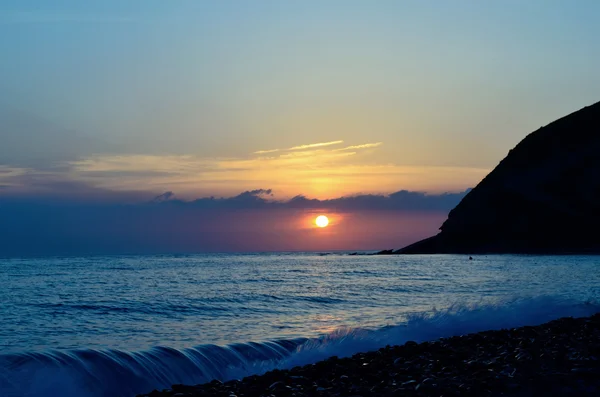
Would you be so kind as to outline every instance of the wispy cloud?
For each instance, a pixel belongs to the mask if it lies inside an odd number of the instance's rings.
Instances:
[[[291,151],[296,150],[302,150],[306,149],[322,147],[341,144],[345,141],[341,140],[337,140],[335,141],[334,141],[319,143],[308,144],[296,146],[287,149]]]
[[[280,151],[280,149],[273,149],[269,150],[261,150],[253,152],[253,154],[263,154],[272,153]]]
[[[381,146],[384,143],[380,142],[375,142],[377,143],[369,143],[357,145],[348,146],[343,148],[336,149],[336,151],[356,150],[359,149],[373,148]]]
[[[10,185],[13,180],[20,178],[27,174],[29,170],[25,168],[16,167],[12,167],[4,165],[0,165],[0,182],[6,187]]]
[[[336,149],[335,145],[342,140],[296,146],[294,150],[286,149],[268,156],[255,156],[210,158],[193,155],[149,155],[135,154],[86,156],[76,160],[63,162],[61,166],[50,169],[29,169],[0,167],[0,183],[21,191],[41,189],[48,190],[48,180],[84,184],[94,189],[145,194],[156,194],[166,191],[177,191],[181,197],[189,198],[215,193],[230,195],[243,190],[251,190],[259,186],[269,186],[284,197],[291,197],[301,192],[313,197],[326,198],[363,192],[388,192],[402,188],[426,192],[455,191],[474,185],[488,173],[490,169],[458,167],[415,166],[379,163],[371,150],[381,146],[380,142],[359,144]]]
[[[232,194],[241,189],[251,190],[257,186],[272,186],[278,193],[289,197],[301,192],[316,197],[326,198],[359,192],[388,192],[401,187],[412,190],[435,192],[458,190],[475,184],[488,173],[489,169],[458,167],[440,167],[406,166],[390,164],[363,164],[352,160],[358,152],[351,151],[304,151],[286,153],[272,157],[244,158],[219,158],[209,159],[190,156],[98,156],[71,163],[71,175],[75,178],[105,189],[119,190],[176,191],[188,198],[210,192],[220,192],[224,194]]]
[[[311,149],[319,148],[333,145],[337,145],[343,143],[343,140],[332,141],[319,143],[306,144],[295,146],[289,148],[283,149],[275,149],[261,150],[253,152],[253,154],[264,154],[273,153],[281,151],[293,151]]]

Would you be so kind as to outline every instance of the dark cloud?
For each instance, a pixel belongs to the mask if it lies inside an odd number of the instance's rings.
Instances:
[[[284,202],[273,201],[272,199],[273,193],[271,189],[255,189],[257,190],[246,191],[232,197],[226,198],[217,198],[213,197],[200,198],[190,202],[180,201],[176,202],[180,205],[197,208],[208,208],[213,209],[217,208],[222,209],[250,209],[276,207],[280,207]]]
[[[466,192],[431,195],[417,192],[401,191],[388,195],[358,195],[326,200],[311,199],[301,196],[286,200],[274,200],[271,189],[258,189],[244,192],[236,196],[224,198],[206,197],[191,201],[178,200],[173,192],[168,191],[149,200],[139,196],[146,193],[109,191],[70,181],[48,180],[48,190],[43,190],[41,181],[34,193],[10,194],[12,187],[0,191],[0,257],[27,256],[189,252],[336,249],[378,249],[403,246],[433,233]],[[340,217],[363,217],[345,225],[343,233],[335,240],[319,240],[315,233],[298,223],[304,218],[310,224],[313,214],[321,211]]]
[[[152,202],[157,203],[159,203],[167,201],[173,199],[175,196],[174,192],[168,191],[164,193],[155,197],[152,201]]]
[[[362,194],[322,200],[308,198],[302,194],[287,200],[275,200],[273,189],[257,189],[243,192],[233,197],[221,197],[209,196],[189,201],[177,199],[175,192],[167,191],[149,200],[145,191],[117,191],[95,187],[85,182],[66,179],[60,175],[31,173],[5,179],[12,185],[1,185],[6,191],[0,196],[0,200],[35,202],[40,205],[49,202],[77,203],[82,206],[91,203],[114,203],[143,205],[148,204],[174,206],[187,208],[206,209],[325,209],[344,211],[367,210],[444,211],[448,211],[456,206],[459,202],[470,190],[454,193],[431,194],[402,190],[386,195]],[[18,185],[27,186],[26,190],[20,191]]]
[[[273,193],[271,189],[258,189],[244,192],[236,196],[227,198],[220,198],[210,197],[197,199],[193,201],[169,200],[169,204],[186,207],[219,209],[245,209],[268,208],[303,209],[328,209],[344,211],[365,210],[395,210],[418,211],[448,211],[456,206],[461,199],[467,194],[470,189],[457,193],[429,194],[403,190],[387,195],[376,195],[372,194],[356,195],[324,200],[310,199],[302,195],[296,196],[289,200],[278,201],[272,199]],[[175,197],[170,191],[169,199]]]
[[[349,196],[327,200],[322,200],[308,199],[303,196],[298,196],[289,201],[286,205],[297,208],[317,208],[321,207],[342,210],[392,210],[437,211],[451,210],[456,205],[468,191],[457,193],[445,193],[437,195],[402,190],[388,195],[371,195],[373,194]]]

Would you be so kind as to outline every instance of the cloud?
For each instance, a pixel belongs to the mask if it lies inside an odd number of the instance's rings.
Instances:
[[[176,196],[175,195],[173,192],[169,191],[155,197],[152,201],[152,202],[157,203],[159,203],[171,200],[172,199]]]
[[[4,186],[0,197],[0,201],[23,202],[52,202],[75,203],[86,205],[92,203],[127,203],[142,202],[148,199],[148,192],[131,190],[115,190],[99,187],[81,180],[72,179],[70,175],[58,172],[40,171],[28,169],[14,169],[8,174],[0,165],[0,184]]]
[[[273,149],[269,150],[261,150],[253,152],[253,154],[263,154],[272,153],[280,151],[280,149]]]
[[[359,164],[368,158],[353,159],[363,155],[359,149],[342,151],[319,149],[313,150],[286,152],[270,157],[228,158],[205,158],[189,155],[95,155],[77,160],[61,162],[61,167],[29,168],[5,166],[0,169],[0,183],[11,186],[10,190],[50,193],[53,186],[63,185],[69,181],[88,188],[119,192],[137,192],[136,195],[155,195],[167,191],[177,191],[179,197],[187,199],[213,194],[232,195],[241,190],[252,190],[256,186],[271,186],[281,198],[294,196],[301,192],[313,197],[328,198],[351,195],[357,192],[389,192],[402,185],[406,190],[434,192],[459,190],[477,183],[488,173],[488,169],[457,167],[432,167],[369,163]],[[63,194],[58,190],[55,195]]]
[[[242,193],[245,194],[255,196],[273,196],[272,189],[254,189],[256,190],[249,191]]]
[[[8,202],[17,203],[22,202],[43,204],[48,203],[59,203],[83,205],[112,204],[145,205],[149,203],[199,209],[237,209],[241,210],[256,208],[287,209],[324,209],[338,211],[359,211],[363,210],[384,211],[391,210],[414,211],[448,211],[456,206],[469,189],[459,192],[448,192],[437,194],[430,194],[422,192],[402,190],[389,194],[355,194],[326,199],[311,198],[303,193],[287,199],[277,199],[274,189],[253,189],[229,196],[220,196],[216,194],[207,194],[200,198],[186,199],[179,198],[173,191],[166,191],[153,197],[142,191],[130,190],[112,190],[91,186],[83,182],[74,181],[51,175],[24,174],[18,177],[25,177],[33,190],[16,189],[14,184],[1,184],[9,193],[0,195],[0,202]]]
[[[354,150],[360,149],[373,148],[381,146],[384,143],[380,142],[375,142],[377,143],[369,143],[349,146],[344,148],[336,149],[337,151]]]
[[[26,174],[29,171],[25,168],[19,167],[12,167],[4,165],[0,165],[0,180],[12,178]]]
[[[312,148],[322,147],[326,146],[337,145],[343,143],[343,140],[338,140],[334,141],[319,143],[308,144],[296,146],[287,149],[291,151],[296,150],[302,150]]]
[[[0,148],[0,157],[6,164],[0,164],[0,183],[7,186],[1,194],[21,194],[27,191],[50,196],[64,196],[63,187],[68,183],[78,187],[76,191],[90,194],[95,189],[103,193],[98,196],[106,197],[105,193],[111,191],[129,194],[153,196],[166,191],[178,191],[178,197],[188,200],[209,194],[233,195],[240,191],[251,190],[257,186],[271,186],[281,198],[292,197],[301,192],[313,197],[330,198],[362,192],[390,192],[400,186],[408,190],[434,192],[460,190],[479,182],[490,170],[481,168],[418,166],[378,163],[376,153],[380,141],[335,148],[342,140],[301,145],[259,156],[252,155],[236,157],[204,157],[191,154],[160,154],[118,153],[101,143],[82,138],[27,117],[12,117],[8,136],[2,136],[3,144]],[[63,143],[74,142],[73,148]],[[43,134],[50,129],[53,133]],[[54,186],[58,191],[52,192]]]
[[[308,156],[323,153],[324,147],[326,147],[340,144],[345,141],[342,140],[301,145],[285,149],[281,149],[261,150],[253,152],[253,154],[267,154],[279,152],[292,152],[281,154],[278,156],[283,157]],[[331,152],[336,152],[354,150],[358,150],[370,148],[375,148],[381,146],[383,142],[378,142],[374,143],[368,143],[348,146],[343,148],[334,149],[328,150]]]
[[[433,233],[443,221],[449,209],[456,205],[466,192],[432,195],[416,192],[401,191],[388,195],[358,195],[321,200],[300,195],[287,200],[276,200],[272,189],[252,189],[230,197],[205,197],[189,201],[177,199],[173,192],[168,191],[150,200],[134,203],[126,202],[126,193],[109,192],[72,183],[55,182],[55,190],[62,189],[65,194],[61,197],[53,197],[37,194],[33,196],[0,196],[0,257],[21,256],[158,253],[219,251],[314,250],[329,249],[378,249],[402,246]],[[322,212],[330,215],[331,225],[326,234],[314,233],[314,215]],[[101,201],[98,194],[119,194],[119,200]]]
[[[255,189],[230,197],[217,198],[213,196],[195,199],[190,201],[178,200],[171,200],[175,195],[171,192],[167,192],[155,198],[153,202],[166,202],[184,207],[208,209],[253,209],[257,208],[284,209],[314,209],[340,211],[437,211],[448,211],[456,206],[459,202],[470,190],[453,193],[431,194],[401,190],[388,195],[382,194],[361,194],[322,200],[314,198],[310,199],[303,195],[299,195],[287,200],[277,200],[273,198],[273,189]]]
[[[253,152],[253,154],[264,154],[273,153],[281,151],[291,151],[311,149],[324,147],[343,143],[343,140],[337,140],[335,141],[307,144],[295,146],[285,149],[279,149],[261,150]]]

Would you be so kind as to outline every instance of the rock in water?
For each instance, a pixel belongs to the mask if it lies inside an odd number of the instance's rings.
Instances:
[[[596,236],[600,218],[600,102],[557,120],[525,137],[490,174],[485,177],[449,214],[448,218],[440,228],[439,234],[394,252],[402,254],[435,253],[600,253],[600,240]]]

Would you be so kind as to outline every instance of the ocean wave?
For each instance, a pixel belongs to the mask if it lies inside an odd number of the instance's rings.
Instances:
[[[185,349],[158,347],[142,352],[127,352],[116,350],[82,350],[0,355],[0,394],[4,397],[42,397],[58,395],[69,397],[131,396],[157,388],[161,389],[177,383],[196,384],[216,379],[227,380],[265,372],[277,368],[282,369],[316,362],[331,356],[349,356],[358,352],[374,350],[387,345],[402,344],[409,340],[420,342],[480,331],[540,324],[561,317],[581,317],[600,312],[600,305],[596,302],[572,302],[553,297],[538,297],[500,302],[465,305],[457,304],[447,309],[409,314],[402,323],[378,329],[342,328],[318,338],[241,343],[227,346],[206,345]]]

